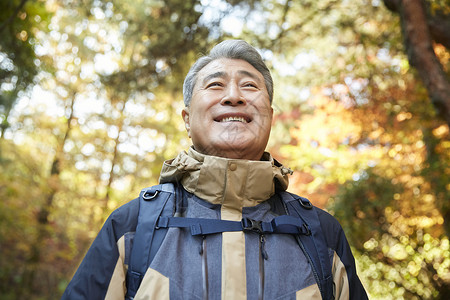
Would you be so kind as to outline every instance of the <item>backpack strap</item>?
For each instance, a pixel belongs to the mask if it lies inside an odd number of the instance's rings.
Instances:
[[[144,189],[140,192],[139,201],[139,212],[137,225],[130,256],[128,269],[126,277],[126,281],[127,291],[125,299],[134,299],[145,273],[157,252],[167,232],[164,228],[156,230],[156,224],[160,216],[167,216],[172,214],[173,206],[167,204],[170,198],[174,199],[175,189],[173,183],[166,183]]]
[[[289,215],[301,218],[307,225],[311,232],[311,235],[295,235],[299,244],[312,266],[313,272],[319,287],[323,299],[334,299],[333,290],[332,268],[328,251],[328,246],[319,219],[317,212],[317,208],[313,206],[309,200],[307,199],[288,192],[280,192],[281,197],[286,206]]]
[[[158,228],[168,228],[172,227],[183,228],[188,228],[193,236],[206,235],[227,232],[242,231],[260,233],[275,233],[294,234],[309,235],[311,233],[306,223],[300,218],[287,215],[281,215],[268,222],[259,221],[248,218],[244,218],[240,221],[233,221],[217,219],[194,218],[178,217],[165,217],[161,216],[158,220],[157,225]]]
[[[328,254],[328,248],[315,207],[305,198],[286,192],[279,193],[286,207],[289,216],[280,216],[269,222],[257,221],[245,218],[240,222],[210,219],[172,217],[173,209],[172,205],[166,205],[170,200],[174,198],[175,188],[172,183],[166,183],[141,190],[139,198],[140,207],[137,226],[133,241],[126,280],[127,292],[125,299],[133,299],[149,266],[157,252],[166,234],[169,227],[179,227],[190,228],[193,235],[203,235],[228,231],[251,231],[259,233],[286,233],[295,234],[299,244],[311,265],[323,299],[334,299],[331,263]]]

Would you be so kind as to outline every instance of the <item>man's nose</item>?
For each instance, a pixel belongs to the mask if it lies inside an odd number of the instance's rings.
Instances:
[[[225,94],[221,101],[221,104],[224,105],[238,106],[239,105],[245,105],[247,102],[242,94],[241,90],[237,84],[230,84],[225,91]]]

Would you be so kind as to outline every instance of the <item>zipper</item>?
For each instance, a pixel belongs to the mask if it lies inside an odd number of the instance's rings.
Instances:
[[[264,282],[265,278],[264,265],[264,260],[267,260],[268,256],[266,251],[265,250],[265,238],[264,234],[260,234],[260,242],[259,269],[259,281],[258,294],[258,298],[259,300],[263,300],[264,298]]]
[[[207,259],[207,252],[206,241],[206,237],[207,236],[203,235],[202,240],[202,244],[200,252],[200,254],[202,257],[202,280],[203,296],[203,300],[208,300],[208,278]]]

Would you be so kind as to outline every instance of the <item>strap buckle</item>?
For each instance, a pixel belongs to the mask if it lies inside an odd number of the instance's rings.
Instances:
[[[303,233],[304,235],[309,236],[311,235],[311,231],[308,225],[306,223],[302,225],[304,226],[303,227],[305,231],[304,234],[303,231],[299,228],[301,233]]]
[[[147,190],[149,191],[145,191],[145,192],[142,196],[142,197],[145,201],[149,201],[153,199],[157,196],[159,192],[158,190],[155,191],[151,190]]]
[[[302,207],[306,209],[311,210],[313,207],[312,203],[307,199],[302,197],[301,197],[298,199]]]
[[[260,234],[263,233],[262,225],[262,221],[255,220],[248,218],[243,218],[241,222],[242,224],[243,231],[248,231],[258,233]]]

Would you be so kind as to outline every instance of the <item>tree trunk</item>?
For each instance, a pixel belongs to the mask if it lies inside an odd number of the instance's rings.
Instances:
[[[418,72],[428,91],[430,97],[439,114],[443,117],[450,126],[450,84],[442,67],[433,50],[431,37],[428,29],[425,8],[421,0],[402,0],[402,9],[401,14],[405,43],[409,60],[412,65],[417,68]]]
[[[104,199],[103,215],[106,217],[108,213],[108,204],[111,197],[112,188],[112,184],[115,178],[114,173],[114,168],[117,163],[118,155],[118,147],[120,142],[119,139],[120,134],[122,130],[123,122],[123,120],[121,120],[119,125],[118,134],[114,141],[114,145],[113,156],[111,160],[111,169],[110,169],[108,182],[106,188],[106,193]]]
[[[427,20],[427,15],[425,6],[422,0],[384,0],[386,7],[391,10],[400,14],[405,44],[405,48],[410,64],[416,68],[427,90],[432,102],[438,113],[446,122],[450,127],[450,83],[433,49],[432,40],[429,28],[436,30],[442,26],[436,26],[437,21],[433,19],[430,21]],[[442,37],[442,32],[438,31],[433,35],[438,38],[446,45],[445,40],[449,38],[450,33],[446,34]]]
[[[63,138],[57,146],[55,156],[53,160],[48,182],[49,184],[49,191],[44,202],[41,207],[37,215],[37,235],[31,245],[31,252],[27,262],[27,270],[24,277],[24,284],[29,290],[33,291],[36,286],[36,272],[42,260],[42,251],[50,234],[49,227],[49,217],[53,203],[54,198],[59,189],[59,178],[61,171],[61,162],[64,152],[64,146],[68,138],[72,128],[71,126],[71,122],[74,116],[73,111],[75,100],[75,93],[72,96],[70,107],[70,114],[67,120],[67,127]]]
[[[112,184],[115,178],[114,173],[114,167],[116,166],[118,159],[118,147],[120,143],[119,137],[124,125],[124,115],[123,117],[125,106],[125,102],[123,102],[122,108],[120,111],[120,118],[118,126],[118,134],[114,141],[114,145],[113,156],[111,162],[111,169],[110,169],[108,182],[106,188],[106,193],[104,198],[103,217],[107,217],[108,213],[108,204],[111,197],[112,188]]]

